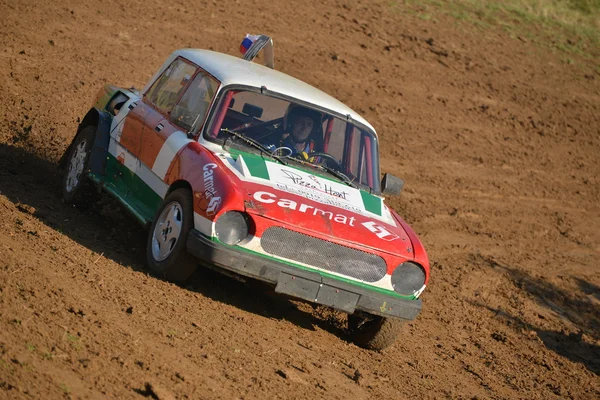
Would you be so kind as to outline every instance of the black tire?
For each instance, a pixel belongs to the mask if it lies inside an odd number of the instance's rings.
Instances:
[[[348,324],[350,339],[358,346],[371,350],[382,350],[392,345],[402,330],[405,320],[393,318],[387,318],[357,311],[353,314],[348,316]]]
[[[63,175],[61,182],[61,186],[63,202],[68,203],[73,203],[78,197],[87,180],[87,174],[89,171],[89,162],[96,131],[96,126],[86,126],[80,131],[69,149],[65,164]]]
[[[183,283],[195,272],[198,262],[186,251],[187,238],[190,231],[193,227],[193,212],[192,195],[189,189],[181,188],[173,191],[167,195],[155,217],[148,234],[146,253],[148,267],[161,278],[178,283]],[[179,236],[175,238],[169,236],[175,226],[180,228]]]

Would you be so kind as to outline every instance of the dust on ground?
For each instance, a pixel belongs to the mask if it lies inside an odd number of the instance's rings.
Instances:
[[[570,56],[568,63],[562,54],[494,27],[480,28],[440,14],[433,20],[422,20],[400,3],[329,0],[285,2],[124,2],[109,0],[94,4],[72,0],[42,2],[1,0],[0,50],[0,204],[0,398],[204,398],[358,399],[377,398],[598,398],[600,394],[600,205],[600,103],[598,57]],[[174,48],[205,48],[234,54],[244,33],[269,33],[275,40],[276,68],[324,89],[364,115],[379,131],[383,170],[405,178],[404,193],[390,202],[421,236],[432,262],[432,279],[423,296],[423,311],[391,348],[380,353],[360,349],[346,339],[342,314],[283,299],[207,270],[200,271],[186,288],[153,278],[144,267],[145,234],[110,198],[100,197],[93,207],[77,208],[60,203],[56,164],[99,88],[105,83],[141,87]]]

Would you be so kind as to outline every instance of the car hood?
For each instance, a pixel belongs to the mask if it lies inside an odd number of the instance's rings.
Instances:
[[[414,258],[411,241],[403,226],[384,203],[382,198],[321,175],[266,159],[256,155],[244,153],[236,156],[227,156],[224,162],[241,181],[238,188],[244,195],[246,211],[277,222],[277,224],[313,236],[365,250],[372,249],[410,259]]]

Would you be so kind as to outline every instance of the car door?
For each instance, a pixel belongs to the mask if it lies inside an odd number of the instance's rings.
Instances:
[[[167,108],[156,104],[151,104],[151,108],[147,115],[142,134],[142,144],[140,154],[140,160],[150,168],[160,179],[164,179],[171,162],[177,153],[183,146],[192,141],[192,133],[203,124],[218,86],[218,81],[197,67],[194,71],[193,77],[187,74],[191,72],[190,68],[180,67],[184,74],[181,79],[188,81],[175,103],[170,103]],[[147,97],[147,101],[151,102],[154,98]],[[174,86],[164,85],[167,89]],[[161,94],[157,94],[155,98],[160,98]],[[175,73],[175,79],[180,79]]]
[[[117,140],[126,151],[137,157],[139,154],[141,143],[141,138],[144,124],[149,108],[142,100],[137,100],[128,105],[130,111],[128,111],[124,121],[122,130]]]
[[[171,111],[189,84],[197,69],[195,65],[182,58],[177,58],[172,63],[155,82],[144,96],[143,101],[149,108],[148,113],[146,114],[141,136],[140,149],[138,156],[141,162],[149,168],[152,169],[159,153],[166,140],[176,131],[168,121]]]

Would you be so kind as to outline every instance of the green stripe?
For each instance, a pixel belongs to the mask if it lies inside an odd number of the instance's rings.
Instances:
[[[151,222],[162,203],[163,199],[133,172],[124,165],[119,162],[112,154],[107,153],[107,159],[106,172],[104,178],[104,185],[107,191],[112,194],[129,209],[133,212],[135,217],[145,224]]]
[[[104,188],[105,191],[112,196],[126,208],[138,222],[142,225],[146,225],[150,222],[146,216],[140,214],[137,209],[132,207],[121,195],[121,194],[115,191],[114,187],[105,185]],[[96,174],[90,173],[89,178],[93,180],[97,185],[102,185],[104,181],[104,177],[100,175]]]
[[[382,200],[378,197],[370,194],[361,190],[360,192],[362,197],[363,203],[366,210],[377,215],[382,216]]]
[[[244,154],[243,157],[241,156],[246,164],[249,170],[250,174],[254,177],[260,178],[268,180],[270,179],[265,160],[261,157],[249,154]]]
[[[266,162],[270,162],[261,157],[250,153],[244,153],[239,155],[247,165],[251,176],[268,180],[270,180]],[[382,216],[382,199],[369,193],[359,189],[365,210],[379,216]],[[288,168],[298,169],[313,174],[317,175],[333,182],[339,182],[339,180],[332,179],[332,178],[319,171],[310,170],[306,170],[302,168],[296,168],[296,166]]]

